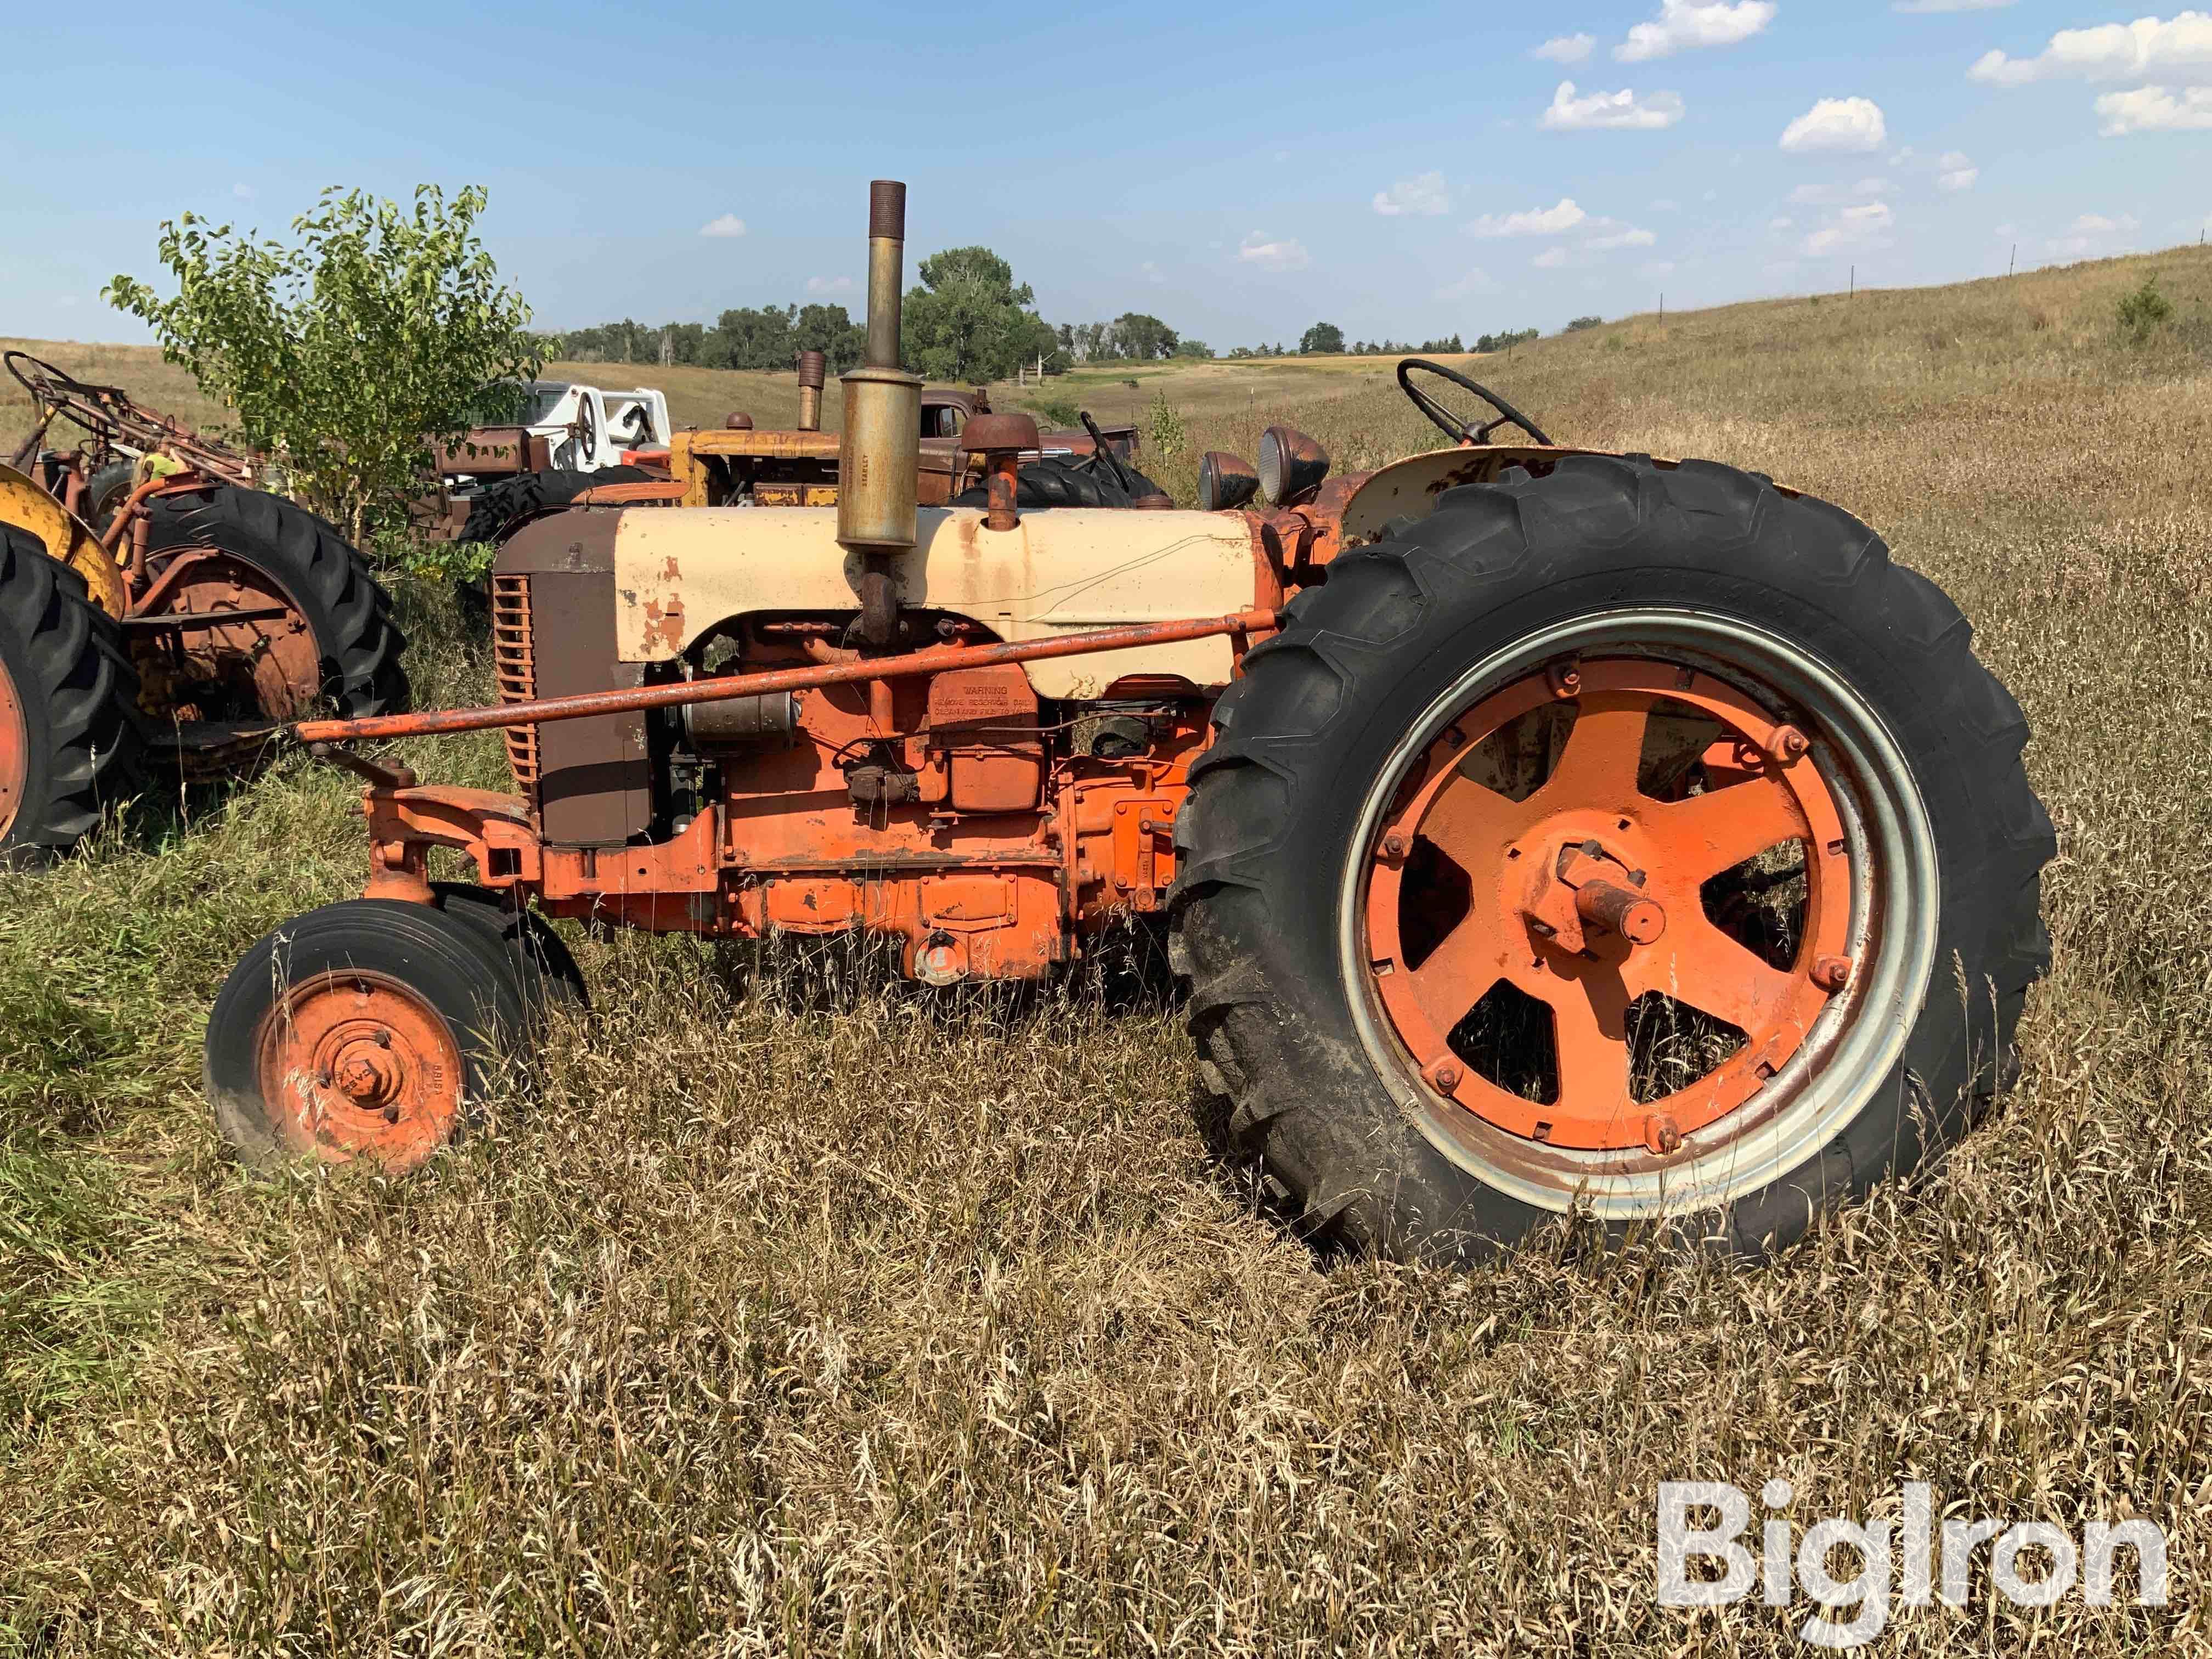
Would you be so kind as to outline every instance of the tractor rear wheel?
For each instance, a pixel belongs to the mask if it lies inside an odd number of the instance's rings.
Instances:
[[[1128,507],[1145,496],[1166,495],[1157,483],[1125,463],[1127,483],[1094,456],[1076,461],[1055,456],[1022,465],[1018,475],[1017,507],[1024,511],[1057,507]],[[981,508],[987,506],[987,487],[979,483],[961,493],[952,505]]]
[[[42,544],[23,530],[0,523],[0,867],[44,861],[66,851],[98,825],[103,811],[136,793],[142,778],[143,742],[131,712],[138,687],[112,621],[91,605],[81,577],[46,556]]]
[[[520,521],[544,511],[564,506],[586,490],[603,485],[644,481],[654,475],[634,465],[620,465],[592,470],[550,469],[501,479],[485,487],[474,499],[459,540],[495,544]]]
[[[526,1052],[538,1033],[543,988],[471,903],[446,908],[365,898],[325,906],[282,927],[256,943],[226,980],[210,1015],[204,1048],[204,1080],[221,1133],[246,1163],[262,1168],[305,1156],[335,1164],[365,1159],[395,1175],[416,1168],[463,1131],[472,1111],[488,1095],[501,1056]]]
[[[1746,1256],[1787,1246],[1825,1209],[1941,1153],[2005,1076],[2026,988],[2048,964],[2038,877],[2055,843],[2020,761],[2027,728],[2014,702],[1972,655],[1970,628],[1947,599],[1846,514],[1721,465],[1591,457],[1444,493],[1434,512],[1337,559],[1223,698],[1178,830],[1185,862],[1171,902],[1205,1073],[1234,1103],[1231,1126],[1313,1228],[1382,1253],[1462,1259],[1516,1240],[1551,1216],[1582,1212],[1616,1231],[1673,1216],[1721,1214],[1702,1234]]]
[[[159,707],[191,707],[200,720],[288,720],[304,716],[325,696],[344,718],[403,711],[410,698],[400,657],[406,641],[392,619],[392,601],[360,554],[328,522],[284,498],[242,487],[211,486],[149,497],[149,566],[155,587],[169,596],[155,614],[283,609],[285,617],[155,636],[174,647],[148,665],[149,687]],[[174,562],[198,554],[207,556],[166,586],[162,580]]]

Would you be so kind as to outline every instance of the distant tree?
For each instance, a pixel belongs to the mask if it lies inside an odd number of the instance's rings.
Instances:
[[[904,347],[910,367],[931,379],[967,381],[996,380],[1011,374],[1018,364],[1057,345],[1057,338],[1034,313],[1034,293],[1028,284],[1016,284],[1008,262],[985,247],[969,246],[944,251],[922,260],[918,268],[921,285],[908,293],[904,308]]]
[[[1331,323],[1317,323],[1308,329],[1302,337],[1298,349],[1302,355],[1342,354],[1345,350],[1345,338],[1340,328]]]
[[[372,516],[398,508],[432,469],[432,445],[460,439],[501,382],[533,378],[544,359],[520,295],[505,287],[474,229],[488,198],[481,187],[464,187],[449,204],[436,185],[421,185],[408,207],[357,191],[325,190],[314,210],[295,220],[295,246],[239,234],[188,213],[161,225],[157,250],[179,290],[166,300],[143,282],[118,274],[102,292],[110,303],[151,325],[168,361],[185,366],[209,395],[234,410],[246,443],[279,454],[297,492],[362,541]]]
[[[1573,319],[1565,327],[1563,332],[1571,333],[1590,330],[1602,325],[1604,320],[1601,316],[1591,315]]]
[[[1111,337],[1116,356],[1138,361],[1153,361],[1173,356],[1178,337],[1176,332],[1156,317],[1134,313],[1120,315],[1112,325]]]
[[[1540,338],[1540,331],[1532,328],[1522,331],[1483,335],[1477,341],[1474,350],[1484,353],[1509,350],[1516,345]]]
[[[1424,342],[1420,349],[1423,353],[1434,354],[1461,354],[1465,349],[1461,342],[1461,337],[1456,332],[1448,338],[1432,339]]]
[[[1202,341],[1185,337],[1178,338],[1172,355],[1180,359],[1211,360],[1214,356],[1212,349]]]
[[[795,304],[783,307],[741,307],[724,310],[702,343],[702,362],[710,367],[744,369],[779,369],[788,366],[794,349],[791,339],[799,311]]]
[[[830,374],[841,374],[860,365],[866,353],[866,327],[854,322],[842,305],[809,304],[799,311],[789,330],[789,346],[792,353],[811,349],[824,353]]]

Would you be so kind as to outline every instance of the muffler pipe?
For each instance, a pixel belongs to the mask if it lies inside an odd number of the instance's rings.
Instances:
[[[803,432],[820,431],[822,394],[826,377],[826,356],[820,350],[808,349],[799,352],[798,358],[799,408],[797,428]]]
[[[921,379],[901,368],[901,309],[906,186],[897,181],[877,180],[871,185],[866,356],[864,365],[842,377],[843,422],[839,481],[838,540],[861,556],[860,636],[878,647],[892,644],[896,632],[896,602],[891,571],[891,556],[917,545]]]

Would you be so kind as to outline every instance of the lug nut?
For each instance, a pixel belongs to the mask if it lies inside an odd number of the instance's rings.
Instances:
[[[1785,763],[1802,758],[1809,748],[1809,741],[1804,733],[1794,726],[1784,725],[1777,727],[1771,737],[1767,752],[1771,758]]]
[[[1649,1150],[1656,1155],[1670,1155],[1680,1149],[1683,1137],[1679,1127],[1671,1117],[1662,1113],[1647,1117],[1645,1130],[1645,1143]]]
[[[1548,671],[1548,677],[1554,696],[1563,698],[1571,698],[1578,693],[1583,683],[1578,666],[1570,664],[1553,667]]]
[[[1462,1073],[1456,1065],[1446,1063],[1438,1066],[1432,1075],[1435,1086],[1441,1091],[1448,1094],[1455,1091],[1462,1080]]]
[[[1826,956],[1817,959],[1810,976],[1817,988],[1831,994],[1842,992],[1849,984],[1854,967],[1851,958],[1838,956]]]
[[[1407,854],[1408,849],[1407,842],[1401,835],[1393,833],[1386,836],[1382,844],[1382,850],[1385,858],[1393,861],[1402,860]]]

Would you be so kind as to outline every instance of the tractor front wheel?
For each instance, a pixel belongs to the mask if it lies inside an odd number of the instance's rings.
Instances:
[[[459,1133],[489,1091],[501,1056],[523,1053],[537,1035],[542,992],[535,977],[470,905],[443,908],[366,898],[325,906],[273,931],[252,946],[226,981],[210,1015],[204,1048],[204,1080],[221,1133],[246,1163],[261,1168],[305,1157],[336,1164],[365,1159],[395,1175],[416,1169]]]
[[[1749,1256],[1792,1243],[1822,1209],[1941,1153],[2005,1075],[2025,990],[2048,961],[2037,891],[2054,839],[2020,761],[2027,730],[2015,703],[1972,654],[1969,627],[1947,599],[1843,512],[1713,464],[1579,457],[1444,494],[1434,512],[1338,559],[1217,706],[1219,739],[1194,769],[1181,879],[1172,901],[1205,1071],[1233,1101],[1232,1126],[1314,1228],[1388,1254],[1462,1258],[1516,1240],[1548,1217],[1579,1211],[1615,1229],[1692,1213],[1721,1218],[1703,1234]]]

